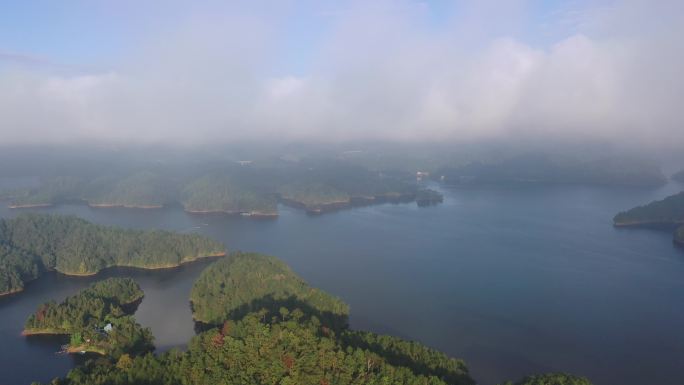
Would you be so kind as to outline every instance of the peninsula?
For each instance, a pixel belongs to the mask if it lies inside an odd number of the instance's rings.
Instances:
[[[661,200],[655,201],[645,205],[636,207],[626,211],[618,213],[614,218],[614,222],[615,226],[661,225],[675,225],[684,223],[684,192],[678,193]]]
[[[111,278],[96,283],[59,303],[49,302],[40,305],[34,314],[30,315],[25,324],[23,336],[51,334],[56,335],[68,335],[71,341],[63,348],[67,353],[88,352],[118,357],[124,354],[140,354],[153,350],[151,330],[140,326],[131,315],[135,307],[142,299],[144,294],[137,283],[132,278]]]
[[[26,282],[37,278],[45,271],[55,271],[68,275],[93,275],[106,268],[117,266],[149,269],[170,268],[205,257],[225,255],[225,246],[209,238],[195,234],[179,234],[160,230],[149,231],[133,230],[93,224],[77,217],[26,213],[12,219],[0,219],[0,294],[14,293],[22,290]]]

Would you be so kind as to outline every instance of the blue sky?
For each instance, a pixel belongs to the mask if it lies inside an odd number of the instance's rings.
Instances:
[[[0,53],[22,55],[52,62],[56,64],[99,69],[114,68],[137,48],[141,42],[183,25],[194,17],[211,14],[247,14],[277,22],[278,46],[287,52],[282,59],[283,72],[305,73],[309,62],[319,47],[321,37],[328,33],[330,25],[353,3],[348,2],[316,1],[264,2],[259,5],[248,5],[235,2],[206,1],[202,2],[178,1],[74,1],[25,0],[4,2],[0,16]],[[577,1],[529,1],[491,2],[482,6],[483,2],[430,0],[403,3],[414,5],[425,13],[421,17],[426,31],[439,31],[468,17],[473,18],[487,26],[489,35],[514,37],[534,45],[544,47],[561,37],[575,32],[573,25],[565,25],[561,22],[572,12],[579,12],[587,5]],[[487,23],[488,18],[495,19],[497,23]]]

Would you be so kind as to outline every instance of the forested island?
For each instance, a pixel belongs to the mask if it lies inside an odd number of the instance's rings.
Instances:
[[[643,206],[639,206],[623,212],[618,213],[614,218],[614,225],[618,227],[653,226],[664,226],[670,228],[678,226],[673,235],[673,242],[678,245],[684,245],[684,226],[680,226],[684,221],[684,191],[661,200],[652,202]]]
[[[636,207],[626,211],[618,213],[614,218],[614,224],[617,226],[657,225],[661,224],[670,225],[674,225],[684,223],[684,191],[677,194],[667,197],[663,200],[655,201],[643,206]]]
[[[71,353],[86,352],[110,355],[116,359],[124,354],[142,354],[153,350],[153,338],[150,330],[139,325],[131,315],[135,307],[142,299],[144,294],[137,283],[132,278],[111,278],[96,283],[59,303],[49,302],[40,305],[34,314],[30,315],[25,324],[25,328],[22,334],[26,336],[46,334],[55,335],[67,335],[71,338],[64,351]]]
[[[419,189],[414,179],[367,170],[363,167],[332,161],[322,162],[318,161],[289,164],[266,164],[260,167],[251,164],[239,165],[231,163],[218,166],[211,164],[188,168],[158,167],[149,170],[78,176],[47,176],[35,187],[6,191],[1,195],[10,199],[10,207],[17,208],[48,206],[61,203],[84,202],[93,207],[159,208],[171,204],[181,204],[186,211],[193,213],[222,213],[261,217],[273,217],[278,215],[277,204],[281,202],[306,210],[311,213],[320,213],[353,205],[388,202],[410,202],[415,200]]]
[[[54,270],[67,275],[92,275],[108,267],[121,266],[151,269],[172,267],[204,257],[225,255],[225,246],[209,238],[195,234],[179,234],[166,231],[149,231],[133,230],[93,224],[77,217],[39,214],[23,214],[13,219],[0,219],[0,294],[7,294],[21,291],[25,283],[38,277],[41,273]]]
[[[91,361],[70,371],[65,378],[52,380],[52,385],[171,385],[176,384],[195,385],[214,384],[237,385],[285,384],[312,385],[381,384],[434,385],[475,385],[465,363],[417,343],[394,337],[349,329],[346,323],[339,323],[335,317],[325,317],[326,312],[346,319],[349,307],[338,299],[308,285],[280,261],[272,257],[248,253],[237,253],[213,263],[205,269],[194,285],[191,296],[194,318],[210,321],[190,343],[186,351],[173,350],[159,355],[149,354],[133,356],[124,353],[118,358],[110,356]],[[564,374],[548,374],[528,377],[509,385],[591,385],[587,379]]]

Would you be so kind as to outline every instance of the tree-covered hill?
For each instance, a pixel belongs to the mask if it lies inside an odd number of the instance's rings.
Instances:
[[[125,266],[143,268],[157,268],[172,267],[206,256],[224,255],[225,249],[223,245],[209,238],[194,234],[180,234],[164,231],[140,231],[93,224],[73,216],[67,216],[36,214],[23,214],[13,219],[0,219],[0,290],[0,295],[21,290],[25,282],[36,278],[41,272],[52,270],[71,275],[87,275],[94,274],[105,268],[115,266]]]
[[[96,283],[59,303],[49,302],[40,305],[34,314],[30,315],[25,324],[24,335],[43,334],[65,334],[71,337],[67,350],[71,352],[88,351],[104,354],[110,354],[114,357],[118,357],[125,353],[130,354],[139,354],[153,350],[151,330],[140,326],[129,314],[131,305],[141,300],[144,294],[137,283],[129,278],[111,278]]]
[[[290,183],[279,187],[278,192],[281,198],[286,202],[294,204],[295,206],[299,205],[311,211],[316,210],[321,210],[334,205],[349,205],[351,197],[346,193],[330,186],[319,182],[313,182],[311,183]]]
[[[35,188],[31,188],[13,192],[14,198],[10,206],[15,208],[50,205],[57,203],[74,201],[80,199],[79,193],[85,191],[87,184],[83,178],[70,176],[59,176],[55,177],[45,178],[39,186]]]
[[[222,212],[231,214],[244,213],[252,215],[270,216],[277,215],[277,201],[275,195],[268,190],[261,190],[244,184],[239,178],[222,175],[207,175],[192,181],[186,186],[181,194],[183,198],[183,206],[188,211],[199,213],[208,212]]]
[[[444,380],[436,373],[417,374],[410,367],[391,364],[386,358],[372,350],[342,345],[332,333],[326,335],[320,325],[312,321],[299,322],[295,318],[273,323],[262,323],[258,314],[251,314],[243,319],[203,333],[194,338],[185,353],[175,351],[158,356],[149,355],[133,358],[123,357],[118,360],[101,360],[71,371],[65,379],[55,380],[52,384],[67,385],[153,385],[170,385],[174,384],[197,385],[211,384],[234,385],[288,384],[295,385],[347,385],[356,384],[457,385],[474,384],[463,367],[450,374],[453,381]]]
[[[105,177],[96,178],[90,182],[84,194],[83,199],[93,206],[117,206],[139,208],[149,208],[160,207],[176,201],[177,197],[174,188],[174,182],[169,178],[151,171],[140,171],[119,178]]]
[[[614,224],[617,226],[624,226],[650,224],[671,224],[684,223],[684,192],[680,192],[679,194],[673,195],[661,200],[652,202],[646,205],[633,208],[627,211],[621,212],[614,217]]]
[[[337,328],[346,326],[349,308],[344,302],[318,289],[310,287],[285,264],[276,258],[252,253],[236,253],[214,263],[204,270],[193,286],[191,296],[194,319],[202,323],[215,325],[220,324],[229,319],[238,319],[251,312],[265,309],[269,311],[269,317],[278,314],[281,307],[293,309],[300,308],[310,314],[314,314],[329,325]]]

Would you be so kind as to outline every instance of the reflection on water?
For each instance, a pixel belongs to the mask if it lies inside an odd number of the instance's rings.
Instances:
[[[555,186],[472,187],[446,190],[444,205],[420,208],[413,204],[368,206],[314,217],[284,206],[278,219],[264,221],[238,217],[188,215],[178,207],[156,210],[94,209],[78,205],[67,205],[34,211],[74,214],[97,223],[203,233],[225,242],[231,250],[250,250],[280,256],[311,284],[339,296],[351,305],[351,326],[412,338],[466,360],[478,382],[486,385],[538,371],[568,371],[588,376],[597,384],[678,384],[684,356],[684,250],[673,248],[670,231],[612,228],[611,219],[616,212],[679,191],[681,186],[671,185],[653,190]],[[158,271],[113,268],[96,277],[71,278],[51,273],[29,285],[25,293],[0,299],[0,376],[8,385],[25,384],[63,374],[73,365],[72,358],[54,355],[56,345],[30,342],[19,335],[24,320],[43,300],[60,300],[97,279],[114,275],[130,275],[139,281],[146,295],[135,316],[143,325],[152,327],[159,350],[184,345],[194,333],[188,300],[193,281],[210,260],[175,269]],[[19,211],[0,208],[0,216],[15,216]]]

